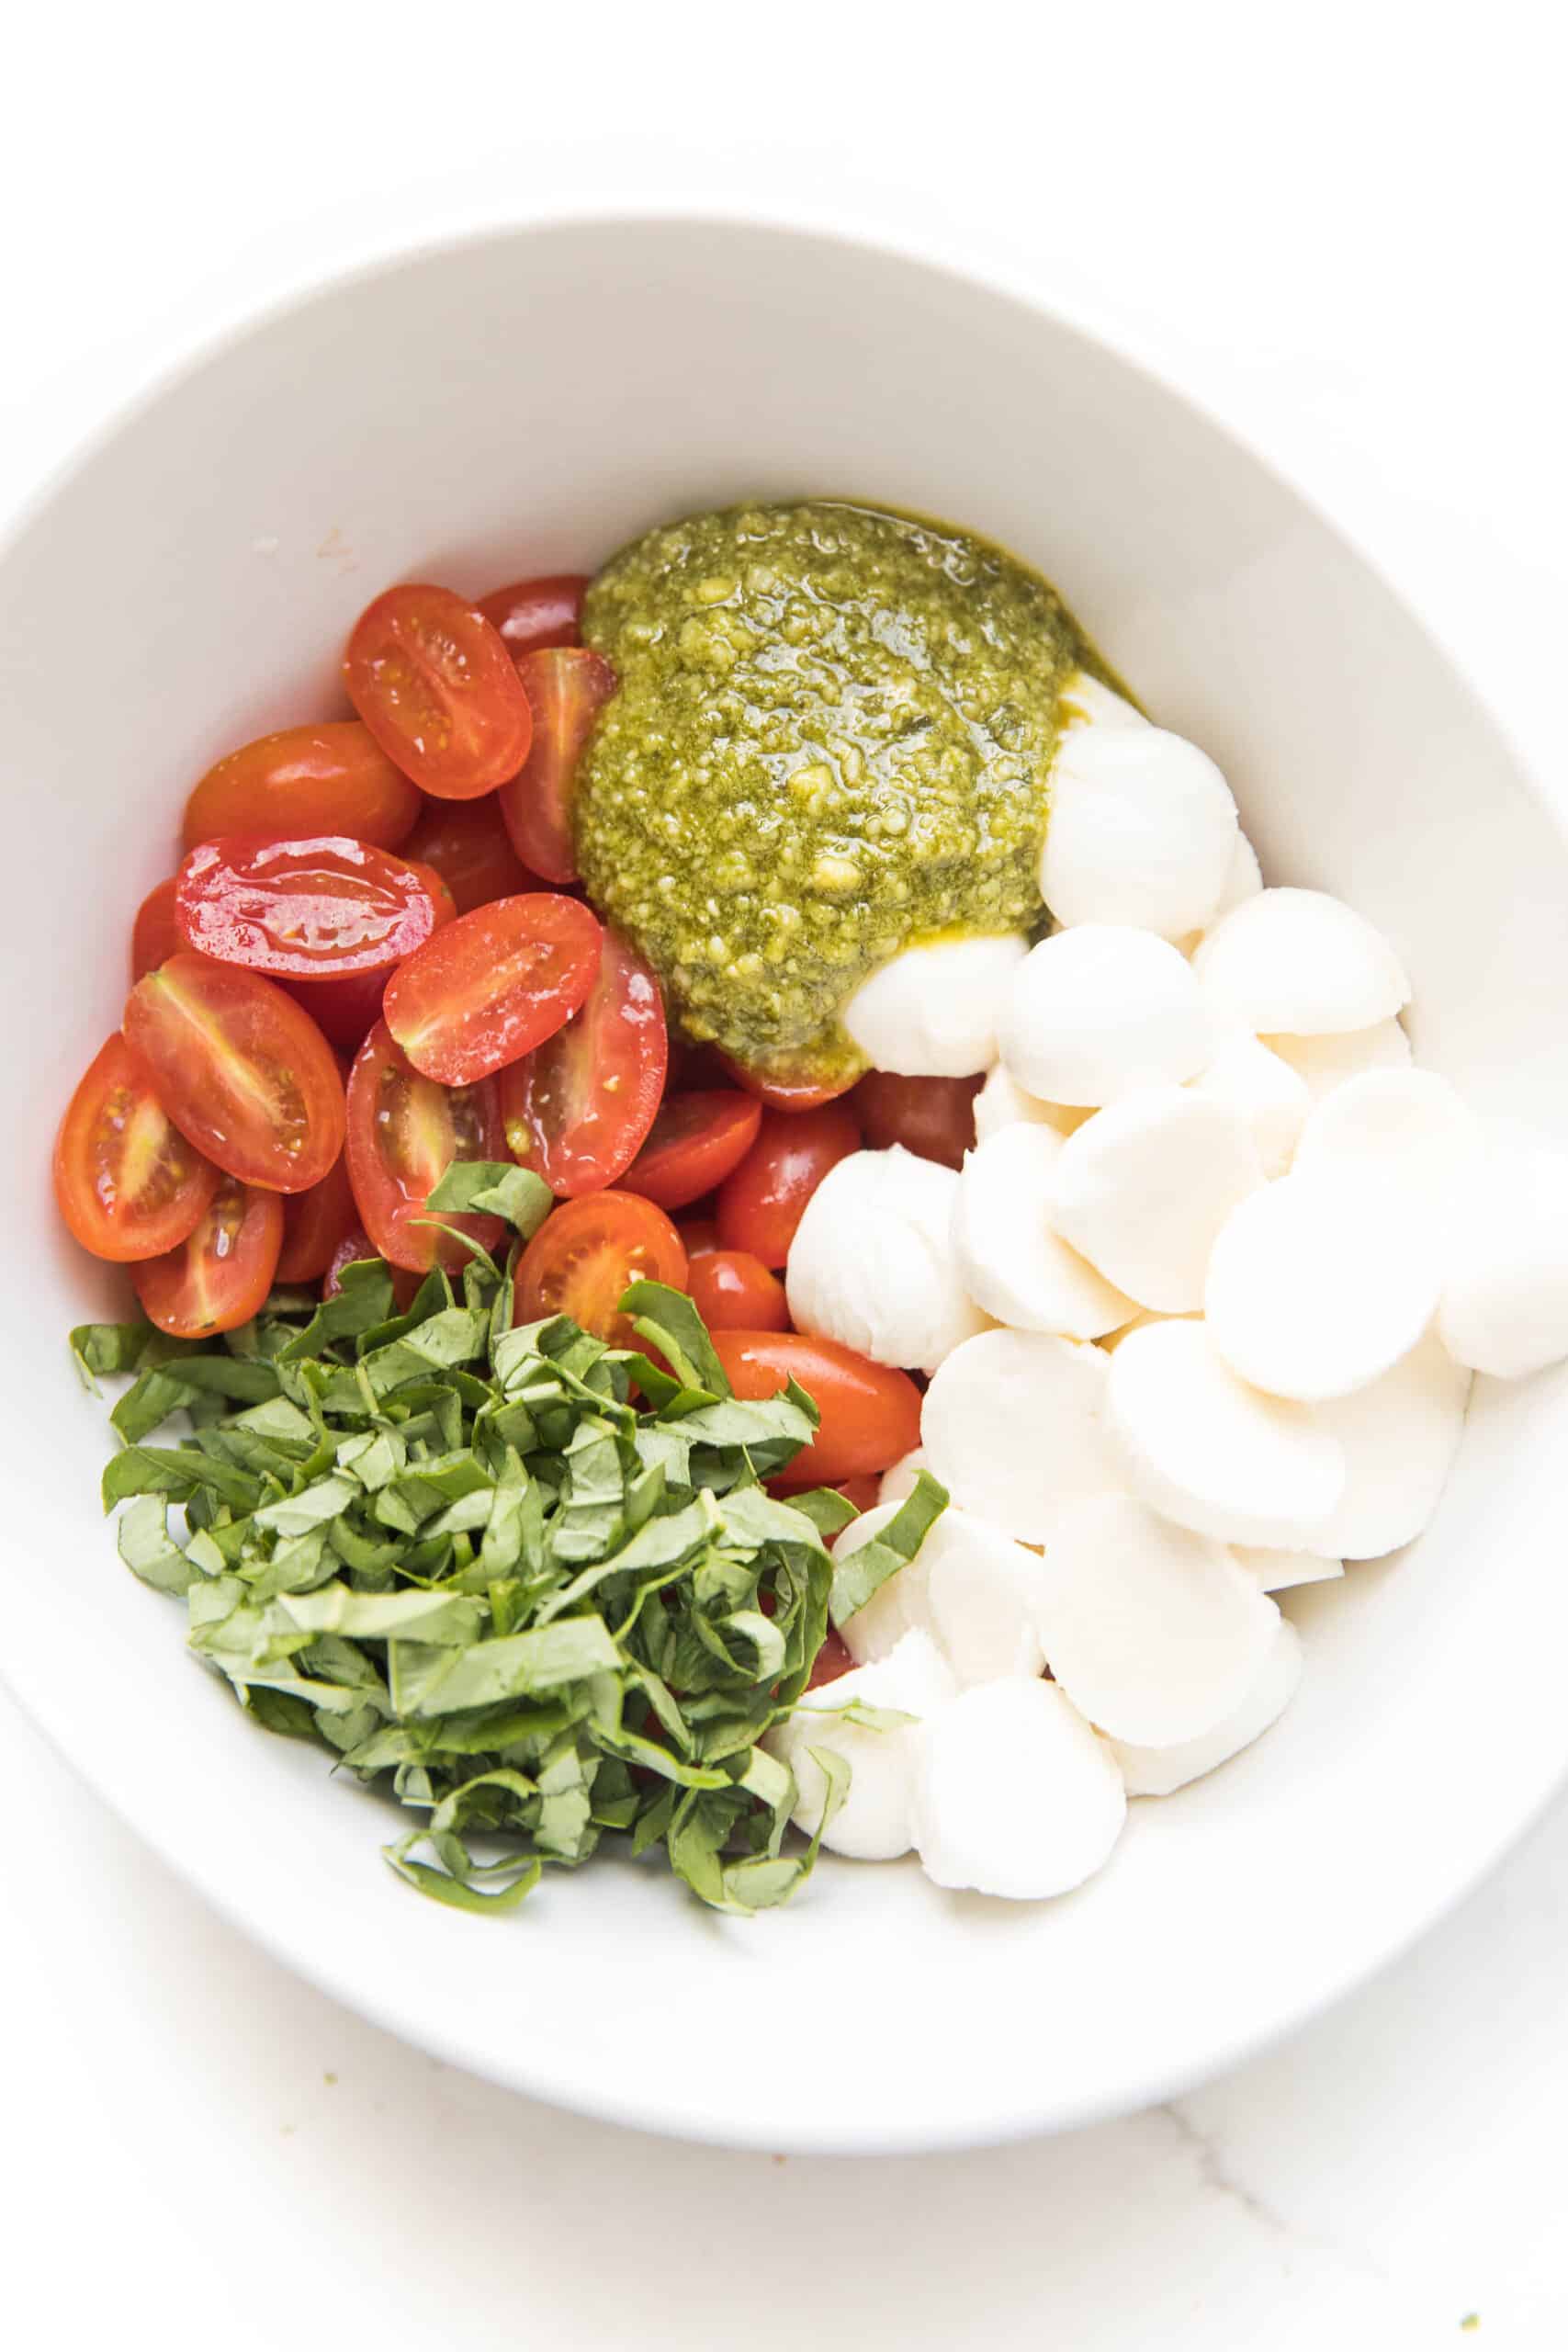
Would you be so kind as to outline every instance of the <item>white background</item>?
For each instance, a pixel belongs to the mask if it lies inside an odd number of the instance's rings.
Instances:
[[[295,6],[35,12],[7,37],[0,510],[10,512],[113,405],[209,333],[310,274],[387,243],[536,206],[630,196],[729,200],[890,232],[1023,274],[1068,311],[1170,372],[1330,508],[1450,642],[1545,774],[1559,768],[1561,642],[1567,609],[1562,74],[1546,6],[1104,5],[930,7],[792,0],[627,7]],[[0,1773],[12,1823],[0,1934],[0,2014],[6,2019],[0,2245],[8,2340],[51,2349],[109,2339],[239,2351],[345,2331],[383,2347],[664,2345],[1043,2345],[1110,2352],[1568,2344],[1562,2117],[1568,2101],[1568,1804],[1450,1922],[1377,1984],[1244,2072],[1160,2111],[1070,2139],[951,2159],[785,2162],[678,2148],[560,2117],[407,2052],[297,1983],[220,1925],[87,1795],[0,1695]],[[84,580],[84,691],[101,614]],[[986,384],[977,355],[973,429],[984,431]]]

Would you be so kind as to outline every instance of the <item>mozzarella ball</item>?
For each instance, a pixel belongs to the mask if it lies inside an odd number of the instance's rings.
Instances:
[[[1398,1018],[1391,1018],[1366,1028],[1335,1035],[1266,1035],[1259,1041],[1299,1074],[1314,1102],[1319,1101],[1351,1078],[1370,1069],[1408,1069],[1413,1063],[1409,1036]]]
[[[878,1506],[899,1502],[914,1492],[919,1472],[930,1466],[923,1448],[917,1447],[902,1457],[882,1475],[878,1493]]]
[[[1088,672],[1080,669],[1070,674],[1058,697],[1057,718],[1064,734],[1089,729],[1114,728],[1147,729],[1151,723],[1133,703]]]
[[[1432,1071],[1409,1069],[1366,1071],[1345,1081],[1315,1106],[1303,1131],[1294,1165],[1303,1176],[1325,1170],[1353,1179],[1367,1178],[1404,1188],[1409,1198],[1445,1213],[1478,1144],[1479,1125],[1448,1080]]]
[[[1239,834],[1235,801],[1221,772],[1197,746],[1160,728],[1090,727],[1066,731],[1049,773],[1050,812],[1039,868],[1041,894],[1056,921],[1064,925],[1122,924],[1150,930],[1172,941],[1213,920],[1227,883]]]
[[[1031,1122],[1006,1126],[967,1156],[961,1172],[953,1225],[953,1245],[965,1289],[986,1311],[1012,1328],[1057,1333],[1074,1339],[1095,1339],[1126,1322],[1134,1305],[1052,1229],[1050,1203],[1053,1173],[1065,1141],[1053,1128]]]
[[[855,1860],[892,1860],[908,1851],[913,1841],[911,1812],[915,1781],[927,1724],[952,1701],[955,1690],[953,1676],[926,1634],[908,1633],[885,1659],[858,1668],[805,1695],[786,1720],[765,1736],[763,1745],[794,1771],[797,1787],[792,1818],[808,1836],[816,1833],[823,1810],[829,1782],[809,1751],[815,1747],[834,1751],[851,1767],[847,1797],[822,1834],[825,1848]],[[869,1708],[907,1713],[916,1721],[874,1731],[854,1724],[839,1712],[857,1701]]]
[[[1047,1103],[1025,1092],[1000,1061],[989,1072],[975,1101],[975,1117],[976,1142],[984,1144],[1008,1125],[1028,1123],[1042,1125],[1063,1134],[1070,1133],[1093,1113],[1087,1107]]]
[[[845,1005],[840,1018],[845,1031],[875,1070],[909,1076],[965,1077],[987,1072],[998,1058],[997,1029],[1014,974],[1027,954],[1027,942],[1020,933],[996,936],[943,939],[904,949],[861,985]]]
[[[1258,1579],[1260,1589],[1269,1593],[1344,1577],[1343,1560],[1306,1550],[1239,1545],[1233,1547],[1238,1563]]]
[[[938,1634],[930,1601],[930,1539],[914,1557],[883,1582],[868,1601],[838,1629],[857,1665],[873,1664],[890,1655],[908,1632],[919,1631],[935,1641]],[[902,1498],[882,1501],[848,1524],[830,1547],[835,1561],[847,1557],[878,1536],[897,1514]]]
[[[1394,951],[1378,931],[1353,909],[1323,892],[1296,888],[1267,888],[1233,909],[1207,935],[1194,955],[1193,969],[1213,998],[1247,1028],[1257,1034],[1316,1035],[1365,1029],[1397,1013],[1409,1000],[1409,984]]]
[[[1337,1440],[1347,1464],[1347,1479],[1340,1500],[1314,1537],[1325,1552],[1350,1561],[1379,1557],[1416,1539],[1437,1510],[1461,1441],[1472,1375],[1455,1364],[1436,1335],[1429,1335],[1382,1377],[1352,1395],[1318,1408],[1321,1423]]]
[[[937,1641],[961,1688],[1007,1676],[1039,1676],[1045,1662],[1035,1621],[1041,1556],[985,1521],[952,1505],[934,1524],[918,1556],[925,1567],[930,1611]]]
[[[1112,1740],[1111,1744],[1129,1796],[1166,1796],[1219,1767],[1251,1744],[1279,1719],[1299,1688],[1303,1668],[1302,1647],[1296,1629],[1281,1617],[1274,1627],[1272,1639],[1245,1695],[1221,1723],[1195,1739],[1165,1747],[1141,1747]]]
[[[1000,1032],[1001,1057],[1014,1080],[1044,1102],[1098,1107],[1146,1084],[1179,1083],[1197,1075],[1211,1058],[1214,1043],[1210,1013],[1193,971],[1173,945],[1147,932],[1114,926],[1089,925],[1057,933],[1032,948],[1016,974]]]
[[[949,1238],[959,1179],[954,1171],[897,1148],[852,1153],[830,1170],[808,1202],[789,1252],[785,1283],[790,1314],[796,1329],[839,1341],[880,1363],[931,1371],[961,1342],[987,1328],[987,1318],[964,1293]]]
[[[1235,907],[1258,895],[1264,888],[1260,865],[1256,853],[1247,836],[1238,831],[1221,898],[1210,922],[1211,929]]]
[[[930,1466],[954,1502],[1024,1543],[1044,1543],[1062,1505],[1082,1496],[1120,1490],[1126,1475],[1102,1417],[1109,1357],[1096,1347],[1043,1334],[992,1329],[964,1342],[947,1358],[931,1382],[922,1408],[922,1443]]]
[[[1191,1091],[1224,1107],[1244,1122],[1252,1138],[1264,1177],[1270,1179],[1284,1174],[1291,1166],[1312,1102],[1304,1080],[1288,1062],[1249,1034],[1238,1032],[1222,1041],[1208,1069],[1191,1083]]]
[[[925,1871],[939,1885],[1020,1900],[1040,1899],[1070,1891],[1094,1873],[1110,1855],[1125,1818],[1125,1801],[1120,1774],[1110,1750],[1058,1689],[1039,1679],[1010,1679],[976,1687],[956,1699],[933,1724],[922,1753],[914,1804],[914,1837]]]
[[[1201,1306],[1209,1256],[1216,1236],[1236,1204],[1262,1184],[1262,1170],[1248,1129],[1234,1113],[1192,1091],[1170,1085],[1143,1090],[1101,1111],[1057,1148],[1052,1210],[1057,1233],[1127,1297],[1157,1311],[1178,1315]],[[1121,1316],[1099,1328],[1104,1331],[1127,1319]]]
[[[1502,1378],[1525,1377],[1568,1356],[1568,1158],[1557,1150],[1505,1146],[1487,1151],[1472,1168],[1457,1214],[1440,1305],[1438,1329],[1444,1343],[1458,1363]]]

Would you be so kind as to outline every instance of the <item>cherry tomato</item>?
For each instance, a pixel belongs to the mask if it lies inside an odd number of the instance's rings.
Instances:
[[[576,764],[601,706],[616,691],[616,673],[599,655],[588,650],[554,648],[523,654],[517,672],[534,715],[533,747],[526,761],[500,791],[499,806],[517,854],[525,865],[552,883],[568,884],[579,879],[570,808]]]
[[[717,1250],[719,1246],[716,1225],[711,1218],[683,1219],[679,1228],[690,1261],[705,1251]]]
[[[456,919],[460,908],[446,879],[434,865],[412,854],[407,854],[404,860],[409,869],[430,894],[434,912],[436,928]],[[464,804],[449,804],[457,808]]]
[[[449,1089],[419,1075],[382,1022],[378,1022],[358,1052],[349,1079],[346,1157],[352,1191],[360,1219],[378,1253],[395,1265],[420,1272],[437,1263],[458,1272],[470,1255],[441,1225],[451,1226],[492,1250],[502,1238],[501,1220],[486,1215],[445,1216],[439,1224],[425,1222],[427,1195],[454,1159],[497,1160],[502,1156],[503,1139],[494,1087],[487,1081],[472,1087]]]
[[[446,588],[412,583],[389,589],[362,613],[348,640],[342,671],[348,696],[383,751],[423,789],[439,798],[466,799],[489,792],[517,774],[527,758],[534,728],[528,695],[497,632],[482,613]]]
[[[795,1075],[777,1066],[769,1072],[759,1071],[721,1055],[722,1065],[734,1081],[770,1108],[790,1112],[813,1110],[838,1099],[857,1082],[853,1072],[828,1079],[806,1069]]]
[[[853,1669],[855,1662],[839,1631],[829,1625],[812,1668],[806,1687],[807,1690],[815,1690],[838,1679]]]
[[[536,1170],[558,1195],[570,1197],[602,1189],[622,1175],[643,1144],[662,1096],[667,1059],[667,1035],[660,993],[651,971],[615,933],[604,931],[598,974],[585,1001],[565,1024],[530,1054],[502,1070],[498,1082],[509,1150],[519,1162]]]
[[[386,1024],[421,1073],[447,1084],[470,1084],[516,1060],[555,1033],[585,1001],[600,967],[602,931],[597,920],[583,903],[554,893],[532,893],[486,905],[438,930],[391,978],[383,999]]]
[[[756,1139],[762,1115],[760,1104],[731,1089],[670,1095],[660,1109],[643,1148],[624,1177],[625,1189],[640,1194],[670,1211],[688,1205],[719,1184],[744,1158]]]
[[[177,877],[172,877],[157,885],[141,902],[134,921],[131,945],[131,978],[133,983],[179,950],[184,944],[175,918],[175,897]]]
[[[904,1077],[872,1071],[857,1083],[850,1106],[859,1121],[866,1147],[879,1150],[898,1145],[914,1154],[956,1170],[976,1142],[974,1101],[984,1080],[980,1078]]]
[[[389,971],[394,965],[419,947],[436,926],[435,904],[430,888],[405,860],[343,835],[261,843],[242,836],[227,836],[200,844],[186,854],[177,878],[176,914],[185,943],[194,951],[278,978],[333,978]]]
[[[53,1156],[53,1182],[62,1216],[78,1243],[100,1258],[119,1263],[155,1256],[176,1247],[195,1229],[218,1188],[220,1173],[172,1124],[118,1033],[107,1039],[76,1088],[59,1130]]]
[[[327,1175],[307,1192],[289,1196],[285,1203],[283,1242],[275,1277],[280,1283],[292,1284],[310,1282],[325,1274],[344,1238],[357,1227],[358,1215],[350,1185],[345,1157],[341,1157]]]
[[[589,583],[588,576],[562,574],[530,579],[502,587],[479,600],[479,607],[498,631],[515,662],[530,651],[554,647],[574,647],[580,644],[582,601]]]
[[[248,1321],[260,1308],[272,1287],[283,1236],[284,1208],[278,1194],[227,1179],[221,1183],[191,1236],[179,1247],[134,1267],[131,1279],[145,1313],[160,1329],[181,1339],[197,1339],[234,1329]]]
[[[724,1329],[776,1332],[789,1329],[789,1315],[783,1283],[756,1258],[744,1250],[707,1250],[689,1258],[688,1290],[709,1330]]]
[[[814,1191],[832,1167],[860,1148],[859,1128],[851,1110],[842,1104],[829,1104],[813,1111],[791,1113],[770,1110],[763,1114],[758,1136],[750,1150],[720,1189],[716,1222],[724,1247],[751,1250],[769,1268],[784,1267],[802,1215]]]
[[[880,1493],[880,1479],[877,1476],[868,1474],[838,1480],[838,1489],[853,1506],[857,1512],[863,1513],[878,1504]]]
[[[569,1315],[586,1330],[615,1346],[637,1344],[628,1317],[619,1313],[619,1302],[630,1283],[647,1278],[682,1290],[687,1282],[687,1258],[675,1227],[660,1210],[646,1199],[615,1191],[604,1191],[569,1201],[552,1212],[526,1247],[518,1268],[516,1322],[520,1324],[559,1313]]]
[[[833,1341],[800,1334],[722,1330],[714,1333],[714,1346],[738,1396],[759,1399],[777,1393],[792,1377],[814,1398],[822,1418],[817,1437],[780,1475],[777,1483],[795,1489],[884,1471],[919,1442],[920,1393],[905,1373],[874,1363]]]
[[[351,1263],[374,1260],[379,1255],[362,1227],[355,1226],[338,1244],[321,1284],[323,1301],[338,1295],[342,1288],[342,1275],[344,1268]],[[421,1272],[389,1265],[396,1306],[400,1313],[408,1310],[424,1277]]]
[[[412,830],[422,808],[418,790],[382,751],[362,721],[353,720],[297,727],[261,738],[231,753],[208,771],[190,795],[183,822],[183,843],[186,850],[207,840],[241,832],[255,839],[281,840],[342,834],[385,848],[396,848]]]
[[[221,1169],[243,1182],[288,1193],[304,1191],[328,1174],[344,1144],[344,1091],[336,1060],[317,1026],[283,989],[255,973],[183,951],[135,984],[127,1004],[123,1026],[131,1052],[169,1116],[185,1136]]]
[[[428,800],[404,846],[409,858],[422,861],[443,877],[454,900],[454,912],[464,913],[490,901],[540,888],[540,880],[518,861],[494,795],[470,801]]]
[[[382,1001],[390,967],[342,977],[287,979],[280,982],[317,1023],[332,1043],[353,1056],[382,1014]],[[401,860],[429,892],[434,908],[436,928],[454,918],[456,910],[449,889],[434,869],[412,857]]]

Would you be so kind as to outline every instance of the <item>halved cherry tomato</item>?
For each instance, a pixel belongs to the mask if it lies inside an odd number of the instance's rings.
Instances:
[[[525,763],[499,793],[500,810],[522,862],[550,882],[566,885],[579,879],[570,808],[576,764],[600,708],[617,689],[615,672],[596,652],[584,649],[554,648],[523,654],[516,668],[534,715],[534,744]]]
[[[863,1513],[878,1504],[880,1491],[880,1477],[870,1473],[841,1479],[837,1482],[837,1488],[854,1508],[859,1512]]]
[[[809,1690],[820,1688],[840,1679],[853,1669],[855,1662],[839,1631],[829,1625],[812,1668],[806,1687]]]
[[[356,1227],[344,1236],[334,1251],[321,1283],[322,1301],[338,1295],[342,1288],[342,1275],[344,1268],[351,1263],[374,1260],[379,1255],[362,1227]],[[424,1277],[420,1272],[389,1266],[395,1303],[400,1312],[407,1311]]]
[[[765,1072],[751,1069],[723,1055],[719,1058],[731,1079],[770,1108],[789,1112],[803,1112],[818,1108],[840,1098],[858,1082],[853,1072],[828,1079],[806,1069],[796,1074],[779,1065]]]
[[[452,896],[455,912],[465,913],[482,904],[542,888],[540,880],[519,861],[493,795],[470,801],[428,800],[404,846],[410,858],[422,861],[443,877]]]
[[[135,984],[127,1004],[123,1027],[131,1053],[175,1125],[219,1167],[245,1183],[285,1193],[303,1192],[328,1173],[344,1145],[344,1089],[333,1054],[313,1022],[282,989],[254,972],[183,951]]]
[[[705,1251],[716,1250],[720,1247],[716,1226],[709,1217],[682,1220],[679,1229],[690,1261]]]
[[[899,1145],[912,1153],[956,1170],[976,1141],[974,1101],[984,1080],[980,1078],[906,1077],[871,1071],[858,1082],[849,1105],[858,1119],[866,1147],[878,1150]]]
[[[466,799],[489,792],[517,773],[528,756],[534,726],[527,695],[500,636],[481,611],[446,588],[421,583],[395,586],[376,599],[355,623],[345,650],[342,673],[348,696],[383,751],[425,791],[440,798]]]
[[[652,972],[614,931],[604,931],[598,973],[581,1008],[546,1042],[502,1071],[498,1083],[509,1148],[516,1160],[539,1173],[558,1195],[570,1197],[602,1189],[622,1175],[644,1142],[663,1092],[668,1045],[661,997]]]
[[[175,897],[177,877],[171,877],[156,886],[141,902],[134,921],[131,945],[131,978],[133,983],[178,951],[184,944],[175,918]]]
[[[395,972],[385,991],[384,1017],[390,1031],[421,1073],[447,1084],[470,1084],[519,1058],[558,1030],[585,1001],[600,966],[602,933],[597,919],[582,902],[553,893],[530,893],[484,906],[440,929]]]
[[[642,1150],[623,1177],[624,1187],[671,1210],[688,1205],[719,1184],[744,1158],[756,1139],[762,1117],[761,1106],[750,1098],[728,1089],[670,1095],[661,1105]]]
[[[179,1339],[197,1339],[238,1328],[258,1312],[273,1284],[283,1235],[284,1206],[277,1193],[225,1179],[188,1238],[179,1247],[134,1267],[131,1279],[145,1313],[159,1329]]]
[[[353,1194],[363,1225],[378,1253],[395,1265],[423,1272],[437,1262],[457,1272],[470,1256],[445,1224],[493,1250],[502,1238],[501,1220],[485,1215],[450,1215],[427,1222],[426,1197],[454,1159],[499,1160],[504,1141],[494,1087],[488,1080],[468,1088],[446,1088],[417,1073],[382,1022],[378,1022],[357,1054],[349,1080],[346,1157]]]
[[[299,1283],[312,1281],[325,1274],[343,1238],[357,1226],[358,1215],[349,1181],[345,1157],[341,1156],[328,1174],[307,1192],[288,1197],[285,1205],[283,1242],[275,1276],[279,1283]]]
[[[615,1191],[604,1191],[567,1202],[551,1213],[525,1248],[518,1270],[515,1321],[520,1324],[559,1313],[569,1315],[586,1330],[615,1346],[637,1344],[629,1318],[619,1312],[619,1302],[630,1283],[647,1278],[680,1290],[685,1286],[688,1262],[678,1232],[666,1216],[649,1200]]]
[[[765,1111],[755,1144],[719,1191],[716,1222],[724,1247],[750,1250],[769,1268],[784,1267],[801,1217],[813,1193],[831,1168],[860,1147],[860,1130],[851,1109],[837,1102],[802,1113]]]
[[[724,1329],[784,1332],[791,1327],[784,1285],[758,1259],[746,1251],[715,1249],[689,1256],[688,1292],[710,1331]]]
[[[63,1220],[77,1241],[96,1256],[118,1263],[149,1258],[175,1248],[195,1229],[219,1186],[220,1171],[172,1125],[121,1035],[116,1033],[103,1046],[75,1090],[59,1130],[53,1156],[53,1186]]]
[[[265,736],[227,755],[209,770],[189,796],[183,823],[184,847],[231,833],[275,841],[341,833],[387,849],[398,846],[413,827],[422,805],[417,788],[385,754],[361,720],[298,727]]]
[[[312,1018],[333,1045],[354,1055],[382,1014],[382,1001],[390,967],[383,967],[369,972],[338,978],[287,980],[280,982]],[[454,919],[457,910],[446,884],[434,868],[406,855],[402,861],[428,891],[434,905],[436,927]]]
[[[416,950],[436,927],[435,899],[422,875],[397,855],[344,835],[267,842],[229,835],[199,844],[186,856],[177,877],[176,914],[185,943],[194,951],[278,978],[333,979],[372,973],[389,974],[394,965]]]
[[[737,1396],[750,1399],[773,1396],[792,1378],[813,1397],[822,1417],[818,1435],[773,1482],[794,1489],[884,1471],[919,1442],[920,1393],[906,1374],[873,1362],[835,1342],[801,1334],[721,1330],[714,1334],[714,1345]]]
[[[550,575],[505,585],[479,599],[479,607],[498,631],[515,662],[530,651],[553,647],[574,647],[580,643],[582,601],[590,580],[584,575]]]

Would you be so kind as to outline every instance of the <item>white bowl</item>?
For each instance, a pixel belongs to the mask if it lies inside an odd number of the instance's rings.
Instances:
[[[511,229],[378,268],[268,315],[120,421],[51,492],[0,560],[0,621],[14,871],[4,936],[13,1168],[0,1440],[5,1467],[0,1650],[15,1690],[97,1790],[227,1914],[338,1996],[448,2058],[576,2109],[673,2132],[779,2149],[921,2149],[1066,2126],[1166,2096],[1292,2025],[1394,1952],[1495,1860],[1568,1769],[1562,1380],[1479,1393],[1439,1521],[1410,1555],[1293,1602],[1309,1651],[1304,1692],[1280,1729],[1221,1774],[1136,1815],[1110,1869],[1071,1900],[1022,1907],[940,1894],[911,1866],[826,1865],[795,1905],[743,1925],[704,1913],[671,1883],[610,1862],[550,1879],[518,1916],[493,1925],[419,1902],[378,1860],[390,1813],[307,1749],[259,1734],[183,1650],[179,1612],[121,1568],[94,1498],[109,1432],[67,1362],[64,1330],[123,1294],[60,1235],[47,1187],[48,1144],[70,1084],[119,1015],[131,909],[170,865],[182,796],[213,756],[264,729],[338,708],[334,660],[354,614],[383,584],[412,574],[477,591],[526,572],[591,566],[646,524],[742,496],[844,492],[955,519],[1003,541],[1052,576],[1163,721],[1199,739],[1224,766],[1270,876],[1341,891],[1394,935],[1415,977],[1417,1050],[1487,1106],[1568,1128],[1561,1008],[1568,1001],[1568,854],[1550,811],[1441,653],[1326,524],[1175,393],[1033,307],[909,259],[817,235],[712,221],[638,220]]]

